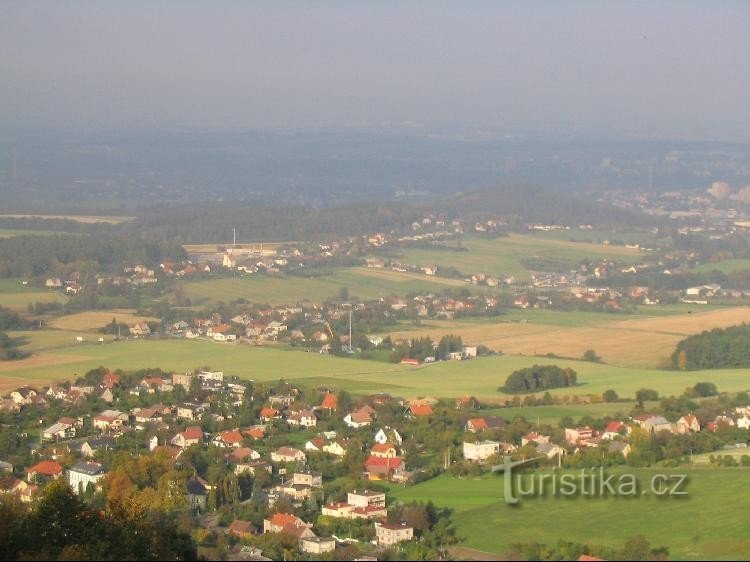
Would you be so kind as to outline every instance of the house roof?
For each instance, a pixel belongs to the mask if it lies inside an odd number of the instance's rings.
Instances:
[[[50,476],[54,476],[58,475],[62,472],[63,468],[60,464],[54,461],[47,460],[43,460],[27,470],[27,473],[35,473]]]
[[[275,409],[270,407],[265,407],[261,409],[260,413],[260,417],[263,418],[270,418],[274,417],[278,415],[278,410]]]
[[[190,426],[185,429],[181,434],[185,440],[199,440],[203,438],[203,432],[200,426]]]
[[[413,415],[418,416],[429,416],[433,414],[433,410],[431,405],[427,404],[418,404],[410,406],[410,411]]]
[[[384,458],[369,456],[365,462],[365,467],[370,471],[374,470],[387,471],[396,469],[402,466],[403,460],[397,457],[393,458]]]
[[[282,456],[295,457],[300,454],[304,455],[304,453],[298,449],[284,446],[277,449],[275,454]]]
[[[246,521],[235,519],[229,526],[229,530],[232,532],[242,534],[251,533],[255,533],[256,527],[250,521]]]
[[[474,429],[488,429],[488,425],[486,419],[484,418],[475,418],[468,420],[468,422],[467,423],[471,425]]]
[[[292,525],[296,526],[305,524],[300,518],[293,514],[283,513],[275,513],[269,520],[272,525],[280,527],[284,527],[288,525]]]
[[[325,409],[334,410],[334,411],[338,409],[338,399],[337,395],[330,393],[326,393],[321,404],[321,408]]]
[[[264,430],[261,428],[249,428],[251,429],[242,430],[242,433],[251,437],[256,440],[262,439],[264,436]]]
[[[608,423],[605,429],[605,432],[610,433],[617,433],[623,428],[623,424],[617,421],[613,421]]]
[[[105,470],[103,465],[96,462],[92,462],[82,461],[75,464],[70,470],[76,472],[85,474],[90,476],[94,476],[100,474],[104,474]]]
[[[227,431],[223,431],[219,433],[221,440],[225,443],[241,443],[243,440],[243,436],[239,430],[229,430]]]
[[[376,443],[371,447],[371,452],[386,453],[392,450],[395,451],[395,446],[389,443],[381,444]]]
[[[253,449],[246,447],[241,447],[233,450],[230,454],[230,458],[236,461],[240,461],[251,457],[255,452]]]

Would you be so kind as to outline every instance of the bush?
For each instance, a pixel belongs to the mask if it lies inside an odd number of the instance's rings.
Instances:
[[[555,365],[533,365],[535,366],[514,371],[506,380],[504,387],[498,388],[498,391],[503,391],[509,393],[529,393],[547,389],[564,387],[575,386],[577,381],[577,374],[573,369],[567,368],[564,369]]]

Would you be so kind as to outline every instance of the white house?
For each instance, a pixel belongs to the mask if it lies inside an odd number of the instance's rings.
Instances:
[[[68,471],[68,480],[71,487],[76,494],[80,493],[86,490],[89,484],[97,485],[98,481],[105,477],[106,471],[102,465],[98,463],[89,461],[80,461]]]
[[[469,442],[463,442],[463,455],[466,460],[475,461],[484,461],[492,456],[500,453],[500,443],[496,441],[491,441],[487,440],[473,443]]]

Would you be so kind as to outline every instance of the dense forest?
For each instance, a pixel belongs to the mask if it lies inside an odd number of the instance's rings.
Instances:
[[[742,367],[750,367],[750,325],[743,324],[723,329],[719,328],[688,337],[680,342],[671,357],[673,369],[689,370]]]
[[[126,263],[156,266],[165,259],[176,260],[186,257],[184,251],[179,244],[171,242],[166,238],[159,240],[133,236],[123,236],[107,235],[102,233],[95,236],[83,234],[61,234],[45,236],[39,235],[25,235],[0,240],[0,277],[33,277],[43,275],[60,274],[64,269],[82,271],[108,271],[113,267]]]
[[[567,368],[564,369],[555,365],[535,365],[528,368],[524,368],[513,372],[507,378],[504,386],[497,390],[509,393],[529,393],[548,389],[564,387],[575,386],[577,381],[577,374],[573,369]]]

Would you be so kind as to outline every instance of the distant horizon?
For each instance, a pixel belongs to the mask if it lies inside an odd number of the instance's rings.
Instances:
[[[750,93],[750,43],[745,36],[750,24],[750,4],[739,2],[666,1],[657,3],[539,2],[445,2],[355,3],[332,0],[311,5],[291,2],[149,2],[105,3],[74,0],[64,3],[40,1],[5,3],[0,30],[0,129],[109,131],[170,130],[209,131],[356,129],[436,129],[452,131],[532,131],[536,134],[612,138],[705,140],[750,143],[750,114],[745,110]]]

